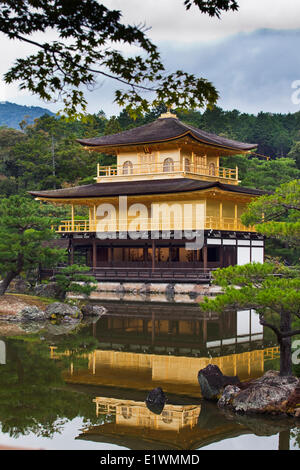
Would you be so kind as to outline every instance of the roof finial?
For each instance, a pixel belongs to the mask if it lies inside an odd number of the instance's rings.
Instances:
[[[166,113],[162,113],[159,118],[174,118],[178,119],[178,117],[174,114],[171,112],[172,108],[172,105],[168,105],[170,106],[167,106],[167,111]]]

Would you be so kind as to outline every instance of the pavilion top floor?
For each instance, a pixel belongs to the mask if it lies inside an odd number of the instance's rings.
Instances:
[[[180,121],[174,114],[164,113],[154,122],[116,134],[89,139],[78,139],[79,143],[88,151],[109,153],[116,156],[116,163],[108,166],[97,165],[97,175],[95,179],[99,183],[105,183],[127,181],[147,180],[183,177],[208,181],[217,181],[238,185],[238,168],[226,168],[220,166],[220,157],[239,154],[248,154],[256,148],[257,144],[242,143],[203,131]]]

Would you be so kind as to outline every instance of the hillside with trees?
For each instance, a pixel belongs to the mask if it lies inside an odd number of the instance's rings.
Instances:
[[[76,142],[76,138],[87,138],[119,132],[154,121],[166,108],[157,107],[143,117],[133,120],[126,111],[122,111],[118,116],[106,117],[103,111],[93,115],[89,115],[83,119],[69,121],[48,115],[44,115],[34,120],[33,124],[26,123],[20,130],[7,127],[0,127],[0,196],[5,197],[15,194],[23,194],[30,190],[40,190],[67,187],[65,186],[86,184],[94,182],[97,163],[107,165],[115,162],[115,157],[96,153],[88,153]],[[177,112],[178,117],[188,124],[219,135],[238,140],[258,144],[257,152],[247,157],[243,155],[222,158],[221,165],[227,167],[239,166],[239,175],[242,185],[271,191],[281,184],[300,178],[300,112],[286,115],[265,113],[260,113],[256,116],[236,111],[225,111],[220,108],[214,108],[203,113],[192,111],[183,113]]]
[[[24,124],[23,129],[18,130],[6,127],[0,127],[0,199],[16,195],[28,195],[29,190],[38,190],[55,189],[78,185],[95,183],[96,164],[107,165],[115,163],[115,156],[85,151],[75,140],[79,138],[89,138],[102,135],[112,134],[151,122],[158,118],[166,109],[161,106],[154,109],[143,117],[133,120],[125,110],[118,115],[107,118],[102,110],[93,115],[88,115],[83,119],[66,120],[55,116],[44,115],[34,120],[33,124]],[[248,156],[242,155],[221,158],[221,165],[230,168],[239,167],[239,177],[241,185],[273,192],[279,185],[300,179],[300,113],[288,114],[283,115],[279,114],[261,113],[256,116],[236,111],[225,111],[219,108],[202,112],[191,111],[183,113],[175,111],[179,118],[190,125],[233,139],[258,144],[257,152]],[[281,241],[267,240],[266,254],[275,257],[279,256],[289,263],[297,262],[300,254],[298,249],[290,250]]]
[[[54,116],[54,113],[45,108],[40,107],[36,106],[25,106],[5,101],[0,103],[0,127],[4,126],[10,128],[12,128],[20,130],[23,125],[29,124],[33,124],[34,120],[46,114],[47,115]]]

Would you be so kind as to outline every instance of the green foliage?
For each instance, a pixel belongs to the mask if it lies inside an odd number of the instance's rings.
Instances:
[[[0,200],[0,273],[3,279],[1,286],[1,294],[4,293],[12,279],[23,272],[38,268],[40,264],[46,267],[53,267],[60,261],[62,261],[65,255],[64,250],[60,250],[50,247],[49,242],[55,238],[55,234],[51,229],[51,225],[55,224],[57,220],[51,213],[52,207],[42,204],[36,202],[31,199],[15,195],[7,199]]]
[[[242,186],[259,189],[263,189],[267,191],[273,191],[280,185],[300,177],[300,172],[297,168],[294,160],[290,158],[279,158],[272,160],[260,160],[257,158],[248,159],[245,155],[222,158],[222,166],[233,168],[238,165],[239,171],[239,177]]]
[[[228,10],[235,11],[239,8],[237,1],[233,0],[184,0],[184,3],[187,9],[190,9],[193,3],[199,8],[201,12],[206,13],[213,17],[215,16],[219,18],[222,11],[230,11]]]
[[[231,266],[227,268],[216,270],[213,274],[214,283],[221,286],[223,292],[214,299],[206,298],[200,305],[200,310],[220,313],[226,311],[250,309],[255,309],[259,315],[261,325],[268,327],[275,333],[281,349],[281,360],[280,367],[282,375],[290,375],[292,366],[291,361],[291,348],[290,337],[300,334],[300,328],[292,329],[292,320],[300,320],[300,284],[299,269],[293,269],[281,265],[269,263],[262,264],[254,263],[241,266]]]
[[[11,39],[26,43],[36,47],[37,53],[18,59],[5,75],[5,80],[8,84],[19,80],[21,89],[26,89],[48,102],[57,98],[63,102],[65,115],[78,117],[86,108],[86,101],[82,89],[94,87],[98,78],[108,78],[122,85],[123,89],[115,90],[115,101],[129,112],[135,118],[162,103],[168,106],[193,109],[205,106],[211,106],[218,100],[218,92],[208,80],[180,70],[168,73],[163,64],[158,50],[146,34],[147,30],[143,25],[135,26],[125,25],[120,11],[112,10],[95,0],[75,0],[68,2],[61,0],[50,0],[46,2],[39,0],[5,0],[0,3],[0,31]],[[222,11],[236,10],[238,6],[235,0],[216,0],[208,2],[204,0],[184,1],[187,9],[194,3],[202,13],[219,17]],[[138,51],[135,56],[116,49],[121,44]],[[54,31],[57,37],[52,41],[42,35]],[[39,34],[40,40],[31,38],[33,33]]]
[[[64,364],[50,358],[48,343],[42,342],[36,335],[31,337],[18,338],[5,338],[8,360],[6,365],[1,365],[0,372],[0,420],[2,432],[14,437],[24,436],[30,432],[39,437],[50,437],[61,431],[66,420],[71,420],[77,417],[82,417],[87,424],[91,424],[97,421],[94,405],[90,396],[67,389],[62,376]]]
[[[101,162],[101,156],[94,153],[90,155],[76,143],[76,139],[82,136],[90,137],[103,132],[105,123],[96,117],[85,122],[71,124],[59,119],[49,116],[44,116],[32,125],[26,127],[22,133],[22,140],[16,139],[15,145],[9,151],[3,165],[3,172],[8,181],[14,182],[19,193],[35,189],[55,188],[78,182],[89,174],[94,175],[97,162]],[[0,144],[1,142],[1,131],[0,133]]]
[[[294,142],[289,153],[288,152],[288,157],[292,158],[296,163],[298,169],[300,170],[300,143],[299,141],[295,141],[297,142]]]
[[[62,268],[56,276],[56,281],[59,287],[62,292],[63,298],[69,292],[86,295],[84,296],[88,297],[96,288],[97,281],[94,277],[86,274],[91,269],[87,266],[73,264],[69,266]]]
[[[115,133],[146,124],[158,118],[161,113],[167,111],[164,104],[152,109],[142,117],[133,120],[125,109],[117,116],[107,119],[102,111],[94,115],[87,115],[82,119],[69,122],[63,119],[45,115],[38,119],[31,125],[24,126],[22,131],[4,128],[0,129],[0,196],[8,197],[13,194],[22,194],[30,190],[40,190],[94,183],[97,162],[101,165],[111,165],[116,163],[116,157],[95,152],[87,152],[76,142],[76,138],[90,138],[101,135]],[[239,167],[239,177],[243,186],[273,191],[278,185],[300,177],[300,171],[297,167],[295,158],[281,158],[281,149],[277,148],[278,140],[275,133],[271,140],[273,159],[267,161],[241,155],[222,158],[221,165],[230,168]],[[258,141],[258,135],[252,132],[258,117],[240,113],[236,110],[227,112],[217,107],[203,112],[175,110],[179,118],[190,125],[231,138],[246,141]],[[288,132],[292,143],[300,126],[300,112],[293,115],[267,115],[274,127],[280,126],[280,132]],[[263,151],[259,144],[258,152]]]
[[[104,135],[109,135],[118,133],[122,131],[122,129],[119,122],[116,117],[117,116],[112,116],[108,122],[106,123],[104,131]]]
[[[277,188],[274,194],[262,196],[251,202],[246,211],[242,216],[243,223],[247,225],[255,225],[257,230],[268,237],[276,238],[289,244],[290,246],[299,247],[300,233],[300,180],[295,180],[284,184]]]

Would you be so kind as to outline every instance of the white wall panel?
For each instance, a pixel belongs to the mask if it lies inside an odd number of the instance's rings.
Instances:
[[[238,247],[237,250],[237,265],[243,265],[249,263],[250,263],[250,247]]]
[[[264,251],[263,247],[252,247],[251,250],[252,250],[252,254],[251,258],[252,262],[256,262],[263,263],[264,261]]]
[[[263,327],[260,323],[259,320],[259,316],[255,310],[253,308],[251,311],[251,334],[263,333]]]
[[[241,311],[237,311],[237,336],[246,335],[250,333],[250,310],[239,310]]]

